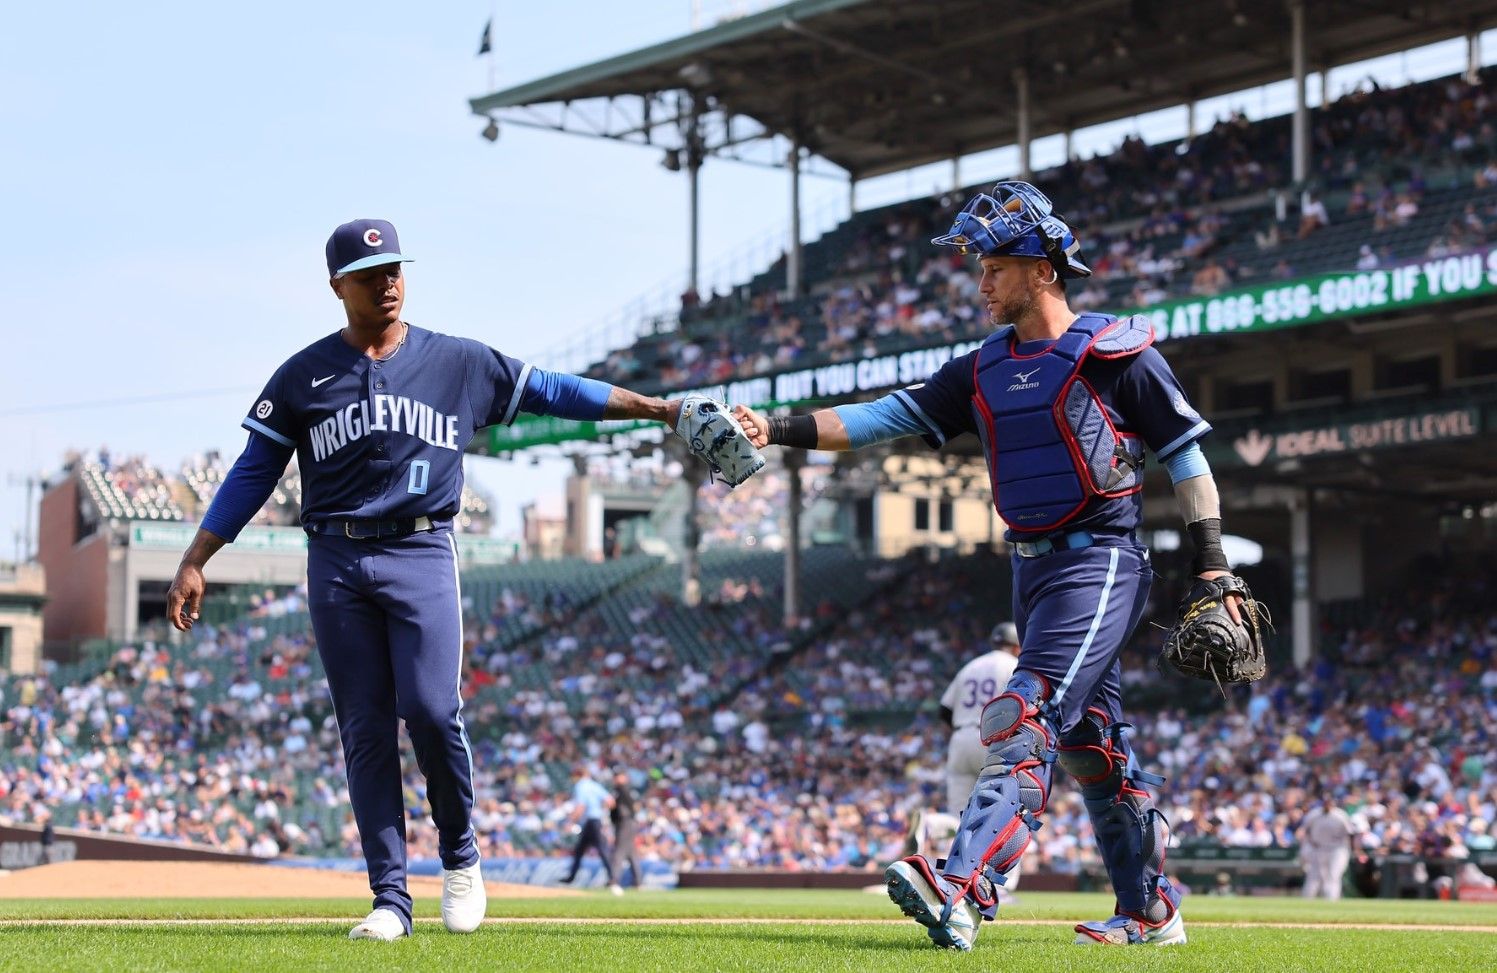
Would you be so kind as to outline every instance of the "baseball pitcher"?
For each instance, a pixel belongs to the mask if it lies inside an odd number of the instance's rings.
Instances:
[[[301,523],[308,535],[308,605],[342,740],[350,797],[374,896],[372,912],[350,932],[351,937],[391,941],[410,934],[412,901],[407,891],[405,825],[398,734],[402,721],[424,776],[443,867],[442,919],[448,931],[472,932],[484,917],[486,898],[473,826],[473,768],[459,690],[463,648],[457,553],[451,521],[459,509],[465,447],[480,427],[511,423],[520,412],[588,420],[628,418],[662,421],[688,440],[688,447],[736,484],[763,464],[724,408],[700,395],[671,403],[589,379],[544,371],[472,340],[423,329],[403,320],[406,257],[391,223],[363,218],[337,227],[325,245],[330,288],[343,307],[346,325],[296,353],[277,369],[242,421],[249,439],[201,523],[168,591],[168,617],[183,632],[199,617],[206,562],[250,521],[296,454],[303,485]]]

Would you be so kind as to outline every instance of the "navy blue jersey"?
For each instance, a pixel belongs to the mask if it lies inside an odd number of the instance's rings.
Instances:
[[[463,482],[462,454],[477,428],[512,421],[518,412],[530,367],[481,343],[409,326],[404,343],[385,360],[376,361],[348,345],[336,332],[295,353],[276,371],[241,425],[297,451],[303,490],[302,520],[304,524],[336,519],[448,518],[458,513]]]
[[[1212,428],[1191,405],[1163,355],[1151,347],[1132,357],[1120,359],[1087,358],[1080,373],[1097,393],[1118,432],[1137,434],[1160,461],[1166,461],[1176,452],[1207,434]],[[921,437],[934,449],[960,433],[976,433],[974,367],[977,350],[947,362],[926,381],[893,393],[914,413],[928,432]],[[1076,529],[1101,528],[1128,530],[1136,528],[1141,520],[1142,493],[1111,499],[1093,497],[1085,510],[1067,525]],[[1041,352],[1049,342],[1020,342],[1015,351],[1025,355]]]

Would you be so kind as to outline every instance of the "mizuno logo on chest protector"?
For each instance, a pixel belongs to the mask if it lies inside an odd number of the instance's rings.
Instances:
[[[1011,392],[1037,388],[1040,383],[1031,381],[1032,378],[1041,368],[1036,368],[1026,372],[1015,372],[1014,377],[1018,380],[1013,384],[1009,385],[1006,391]]]

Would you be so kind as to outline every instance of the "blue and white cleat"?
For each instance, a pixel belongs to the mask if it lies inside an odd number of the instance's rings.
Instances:
[[[1174,945],[1187,943],[1186,931],[1179,910],[1181,893],[1166,880],[1160,879],[1159,900],[1167,908],[1167,915],[1160,921],[1154,922],[1142,917],[1120,913],[1105,921],[1081,923],[1075,926],[1076,944],[1131,945]]]
[[[889,897],[906,915],[926,927],[927,933],[937,947],[966,951],[971,949],[977,935],[982,917],[978,909],[955,885],[936,875],[925,858],[917,855],[896,862],[886,869],[887,889]]]

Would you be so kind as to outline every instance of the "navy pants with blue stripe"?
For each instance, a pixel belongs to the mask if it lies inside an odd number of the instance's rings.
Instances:
[[[398,738],[399,721],[403,720],[425,783],[444,869],[468,867],[479,859],[472,823],[473,793],[471,753],[461,714],[460,680],[462,639],[456,548],[450,531],[440,530],[381,540],[355,540],[336,535],[312,535],[309,540],[309,609],[342,740],[349,791],[376,908],[391,908],[410,925],[411,899],[407,890],[405,813]]]
[[[1146,603],[1153,575],[1147,549],[1123,539],[1117,539],[1122,546],[1096,546],[1075,550],[1062,550],[1039,558],[1014,558],[1013,598],[1015,621],[1022,644],[1017,668],[1043,675],[1051,689],[1050,704],[1056,716],[1062,744],[1090,707],[1099,708],[1113,723],[1122,719],[1119,652],[1138,623]]]

